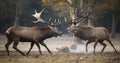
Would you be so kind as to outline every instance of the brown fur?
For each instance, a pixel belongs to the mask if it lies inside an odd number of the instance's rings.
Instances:
[[[23,55],[26,55],[24,53],[17,48],[17,46],[19,42],[19,41],[24,42],[31,42],[31,46],[28,52],[27,53],[28,55],[29,53],[33,47],[34,44],[36,44],[39,50],[40,54],[42,54],[40,48],[39,43],[45,47],[46,47],[46,48],[51,55],[52,53],[51,52],[43,41],[48,38],[55,37],[59,36],[60,35],[60,31],[56,30],[59,32],[56,32],[49,28],[42,28],[34,26],[32,27],[21,27],[13,26],[11,27],[6,30],[6,34],[8,41],[6,45],[5,46],[8,54],[9,56],[9,49],[8,49],[10,44],[13,42],[14,42],[13,47],[15,50],[19,52]]]
[[[75,34],[75,36],[83,40],[88,40],[88,42],[86,44],[86,51],[88,51],[87,48],[88,44],[93,43],[91,42],[95,42],[94,49],[94,53],[95,55],[95,50],[97,43],[99,43],[104,46],[102,50],[100,51],[103,52],[106,46],[106,44],[102,41],[107,40],[109,42],[114,49],[116,53],[117,53],[117,52],[110,39],[110,36],[108,30],[104,27],[95,27],[81,26],[72,25],[68,28],[68,32],[69,31]]]

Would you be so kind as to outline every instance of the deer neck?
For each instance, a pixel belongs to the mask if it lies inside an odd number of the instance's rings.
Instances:
[[[76,31],[75,36],[81,38],[83,40],[89,40],[90,37],[92,33],[91,30],[93,29],[81,26],[79,26],[79,28],[77,32]]]
[[[44,34],[43,40],[47,39],[48,38],[54,37],[55,35],[55,33],[51,30],[50,29],[46,31],[48,32]]]

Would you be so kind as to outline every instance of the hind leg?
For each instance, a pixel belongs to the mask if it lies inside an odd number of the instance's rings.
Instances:
[[[118,54],[117,51],[111,41],[112,40],[107,40],[113,48],[115,50],[116,54]]]
[[[101,50],[101,54],[103,52],[106,47],[106,44],[102,41],[98,43],[102,44],[100,45],[103,45],[103,49]]]
[[[8,40],[8,41],[5,45],[6,50],[8,55],[9,55],[9,47],[12,42],[12,40]]]
[[[45,43],[44,42],[40,42],[40,44],[46,48],[51,55],[53,54],[51,52]]]
[[[19,42],[20,41],[14,41],[13,48],[17,51],[23,55],[26,55],[24,53],[17,48],[17,46]]]

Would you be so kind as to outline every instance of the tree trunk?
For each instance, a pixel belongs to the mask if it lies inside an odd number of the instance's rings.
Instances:
[[[113,38],[115,38],[116,30],[117,23],[116,16],[114,15],[112,15],[112,23],[111,36]]]
[[[21,10],[19,6],[17,4],[16,6],[16,12],[15,17],[14,26],[19,26],[19,21],[21,14]]]

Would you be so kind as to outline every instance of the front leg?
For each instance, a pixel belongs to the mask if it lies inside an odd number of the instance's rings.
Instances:
[[[34,45],[34,42],[31,42],[31,45],[29,50],[26,54],[27,56],[33,47]]]
[[[91,43],[89,40],[86,44],[86,52],[88,52],[88,48],[87,47],[89,46],[87,45]]]
[[[39,50],[40,55],[42,55],[41,49],[39,43],[38,39],[37,41],[36,39],[35,43]]]
[[[98,42],[97,38],[95,41],[94,48],[94,53],[92,54],[95,54],[95,50],[98,43]]]
[[[40,42],[40,44],[46,48],[51,55],[53,54],[51,52],[44,42]]]

